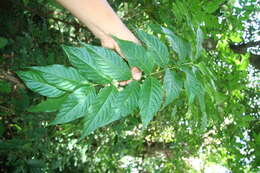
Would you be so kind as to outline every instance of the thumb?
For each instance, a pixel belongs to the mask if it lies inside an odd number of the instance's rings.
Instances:
[[[103,47],[114,50],[123,58],[124,58],[123,54],[120,49],[120,48],[114,39],[110,37],[109,37],[105,39],[100,40],[102,41],[101,42],[102,47]]]

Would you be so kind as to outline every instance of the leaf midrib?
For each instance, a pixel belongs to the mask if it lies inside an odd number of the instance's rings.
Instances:
[[[114,74],[112,75],[117,74],[115,75],[120,77],[120,78],[126,74],[126,73],[121,67],[124,65],[122,61],[120,61],[120,57],[118,55],[117,59],[118,58],[119,65],[118,67],[116,63],[113,63],[113,58],[114,58],[112,54],[113,54],[112,52],[111,55],[108,55],[111,57],[107,58],[103,58],[102,54],[100,52],[96,52],[91,49],[87,48],[93,53],[94,53],[99,56],[101,61],[103,60],[104,61],[108,64],[109,64],[108,66],[112,67],[113,70],[116,69],[117,72],[116,73],[112,72],[110,72]],[[106,51],[108,50],[103,50]],[[109,53],[111,52],[107,52]],[[113,68],[114,66],[115,68]]]
[[[149,40],[150,39],[144,38],[147,42],[147,46],[158,56],[163,66],[164,64],[164,67],[166,63],[164,63],[163,58],[163,56],[158,52],[156,50],[153,45],[152,46]],[[161,40],[157,40],[160,42],[157,43],[161,44],[161,46],[165,48],[164,46],[160,41]],[[155,40],[155,38],[151,38],[154,40]]]
[[[114,89],[112,88],[110,90],[112,90],[108,92],[107,96],[106,96],[106,98],[100,107],[99,108],[97,112],[93,114],[93,112],[91,112],[93,115],[98,115],[100,113],[104,105],[106,105],[107,104],[107,102],[110,102],[111,98],[108,97],[110,96]],[[109,98],[109,99],[108,98]]]
[[[112,79],[98,70],[96,65],[95,64],[91,64],[91,65],[83,59],[80,57],[77,58],[82,62],[82,64],[89,66],[92,70],[93,69],[94,72],[95,70],[95,74],[96,73],[101,77],[107,80],[111,80]],[[86,71],[84,69],[80,68],[79,70]]]

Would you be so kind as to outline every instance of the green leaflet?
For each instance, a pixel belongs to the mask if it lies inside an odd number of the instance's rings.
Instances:
[[[43,72],[42,75],[43,78],[50,84],[60,89],[68,91],[73,91],[73,90],[81,85],[88,83],[88,81],[82,77],[76,69],[71,67],[67,67],[62,65],[54,64],[56,65],[51,65],[43,67],[40,66],[36,67],[30,67],[30,69],[32,69]]]
[[[150,51],[148,51],[143,47],[142,46],[129,41],[123,40],[117,39],[119,38],[114,38],[117,42],[120,47],[120,49],[131,66],[135,66],[139,68],[148,74],[152,72],[154,64],[154,61],[153,56]]]
[[[48,98],[40,103],[36,105],[30,107],[27,111],[30,112],[53,112],[58,110],[65,101],[67,99],[67,95],[63,95],[63,96],[55,98]]]
[[[192,104],[196,96],[199,98],[200,97],[204,97],[204,88],[200,81],[196,78],[196,74],[191,70],[193,69],[185,68],[181,68],[181,70],[185,72],[186,76],[186,79],[184,84],[186,89],[189,101],[189,104]]]
[[[190,59],[191,57],[191,45],[185,40],[179,37],[173,33],[173,32],[166,28],[162,27],[163,32],[166,34],[167,38],[169,41],[171,45],[171,46],[173,49],[178,55],[180,59],[180,60],[184,60],[184,59],[189,57]]]
[[[205,92],[202,92],[200,96],[198,98],[201,112],[205,114],[206,114],[206,110],[205,99]]]
[[[216,77],[213,73],[207,66],[203,61],[198,64],[197,65],[197,66],[202,73],[203,75],[211,77],[213,80],[216,80]]]
[[[118,115],[118,119],[122,117],[124,117],[132,113],[138,106],[139,93],[140,87],[138,82],[136,81],[134,81],[130,83],[123,91],[119,92],[116,98],[114,106],[113,106],[116,112],[116,115]]]
[[[165,74],[164,78],[164,82],[163,85],[166,92],[165,104],[164,105],[166,106],[172,102],[172,101],[178,97],[179,97],[181,91],[183,87],[183,81],[182,81],[180,76],[175,72],[168,69],[167,68]]]
[[[196,37],[196,58],[200,57],[202,53],[203,47],[202,45],[203,41],[203,33],[201,29],[200,30],[200,26],[197,30]]]
[[[85,121],[81,139],[82,138],[85,137],[98,128],[104,126],[113,121],[117,119],[118,115],[117,116],[112,108],[112,104],[116,103],[115,102],[115,99],[118,92],[116,88],[113,86],[102,88],[96,98],[89,108],[88,113],[84,121]]]
[[[211,99],[215,99],[213,97],[214,94],[213,93],[217,91],[217,88],[215,84],[216,77],[215,76],[212,72],[206,65],[204,62],[200,62],[197,66],[198,68],[205,77],[204,85],[205,87],[206,92],[208,92],[208,94],[213,98]]]
[[[139,105],[141,117],[144,129],[145,128],[146,128],[151,120],[152,120],[154,115],[158,112],[162,103],[163,93],[162,87],[159,81],[156,79],[152,77],[148,77],[144,82],[141,88],[140,94]]]
[[[69,59],[72,65],[76,67],[83,76],[87,79],[96,83],[102,84],[106,84],[111,82],[112,80],[111,78],[107,76],[98,69],[97,65],[95,60],[87,50],[85,47],[80,47],[82,48],[75,47],[63,46],[63,48]]]
[[[108,76],[113,79],[121,81],[122,80],[129,80],[131,77],[131,73],[129,68],[126,62],[119,56],[113,51],[105,48],[95,46],[84,44],[84,45],[87,49],[91,55],[91,57],[95,59],[97,66],[98,69],[107,76]]]
[[[18,76],[24,81],[27,87],[31,89],[31,90],[40,94],[44,96],[51,97],[58,97],[64,94],[65,94],[65,92],[56,88],[45,81],[42,76],[43,75],[41,72],[33,71],[20,71],[16,73],[19,75]]]
[[[56,117],[56,119],[49,125],[61,124],[69,122],[79,118],[85,116],[90,105],[93,101],[96,95],[94,87],[90,87],[87,86],[79,88],[69,95],[67,99],[63,105],[61,107]]]
[[[136,32],[140,40],[144,42],[148,48],[149,49],[153,52],[155,56],[154,57],[155,61],[160,67],[164,67],[168,64],[169,60],[169,53],[167,48],[165,44],[164,44],[156,37],[152,35],[150,35],[140,30],[139,30]]]

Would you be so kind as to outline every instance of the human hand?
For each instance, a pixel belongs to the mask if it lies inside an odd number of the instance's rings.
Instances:
[[[56,0],[66,8],[82,22],[86,25],[95,36],[101,40],[102,46],[117,51],[120,56],[124,58],[123,54],[122,54],[118,45],[115,40],[110,36],[113,35],[121,39],[131,41],[135,43],[140,44],[139,40],[135,37],[133,33],[126,27],[117,15],[110,6],[106,0],[87,0],[89,1],[83,0]],[[132,79],[127,81],[122,81],[118,83],[121,85],[126,85],[133,80],[140,80],[142,75],[141,70],[136,67],[131,68],[132,75]]]
[[[116,51],[121,57],[125,59],[123,54],[120,49],[120,48],[116,42],[112,37],[108,37],[106,38],[101,40],[101,44],[103,47],[111,49]],[[140,80],[142,76],[142,73],[140,69],[136,67],[132,67],[131,70],[132,75],[132,79],[125,81],[121,81],[120,80],[119,85],[124,86],[128,84],[133,80]],[[138,40],[129,40],[134,42],[137,43],[138,43]]]

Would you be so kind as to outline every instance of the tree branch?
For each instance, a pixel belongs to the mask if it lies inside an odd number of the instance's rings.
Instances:
[[[251,41],[253,42],[243,43],[237,44],[237,45],[232,43],[229,45],[232,50],[236,53],[242,54],[247,52],[247,49],[251,47],[260,46],[260,41]]]
[[[260,41],[252,41],[247,43],[243,43],[237,44],[238,45],[232,43],[230,44],[229,45],[231,49],[232,50],[236,53],[240,54],[244,54],[248,52],[248,48],[253,47],[259,46],[260,48]],[[250,64],[252,64],[256,69],[260,69],[260,55],[254,54],[251,52],[250,53]]]

